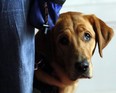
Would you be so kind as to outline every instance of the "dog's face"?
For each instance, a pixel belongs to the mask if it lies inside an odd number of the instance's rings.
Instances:
[[[39,60],[40,55],[44,56],[47,60],[48,57],[48,64],[50,64],[53,68],[54,69],[52,73],[49,73],[53,75],[51,77],[42,71],[40,70],[43,68],[41,68],[35,72],[36,77],[40,80],[44,81],[46,83],[60,87],[63,87],[69,85],[73,83],[73,85],[75,81],[81,78],[91,78],[92,76],[92,67],[91,58],[94,53],[94,51],[97,43],[98,45],[99,53],[102,58],[102,52],[103,48],[105,48],[111,39],[113,35],[113,33],[112,29],[108,26],[101,20],[94,15],[85,15],[80,13],[74,12],[69,12],[61,14],[55,26],[52,31],[51,31],[46,35],[43,33],[45,32],[40,30],[36,35],[35,40],[35,50],[36,48],[35,55],[35,61],[38,62]]]
[[[105,23],[96,17],[92,15],[84,15],[80,13],[70,12],[69,12],[61,15],[60,16],[57,23],[56,24],[53,31],[54,52],[55,62],[57,62],[57,66],[58,64],[62,69],[62,71],[66,74],[69,79],[70,80],[74,81],[80,78],[91,78],[92,76],[92,67],[91,58],[94,52],[96,45],[97,42],[99,46],[99,52],[102,57],[102,49],[107,45],[111,38],[113,34],[112,29],[107,26],[106,25]]]

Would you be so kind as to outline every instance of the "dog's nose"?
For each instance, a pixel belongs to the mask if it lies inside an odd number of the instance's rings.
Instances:
[[[81,62],[76,62],[75,65],[75,69],[79,72],[83,73],[87,71],[88,71],[89,65],[89,63],[85,60]]]

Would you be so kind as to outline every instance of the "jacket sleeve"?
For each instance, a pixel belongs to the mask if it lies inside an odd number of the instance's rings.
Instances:
[[[40,29],[43,25],[45,22],[44,15],[45,17],[45,11],[43,7],[44,7],[44,3],[47,2],[48,10],[48,24],[50,29],[53,28],[59,16],[59,11],[61,10],[62,6],[66,0],[34,0],[33,4],[31,6],[29,13],[29,20],[30,24],[36,28]]]
[[[48,12],[49,10],[48,22],[50,26],[50,28],[54,27],[55,24],[59,16],[60,12],[61,9],[63,4],[64,4],[65,0],[50,0],[48,3]]]
[[[48,0],[57,4],[62,4],[60,5],[64,4],[64,2],[67,0]]]

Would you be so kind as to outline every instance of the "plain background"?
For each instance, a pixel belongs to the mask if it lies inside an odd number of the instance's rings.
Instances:
[[[116,37],[115,34],[113,38],[107,47],[103,50],[103,58],[100,58],[98,51],[98,49],[96,49],[95,53],[92,59],[93,67],[93,78],[89,80],[86,79],[80,80],[79,85],[76,91],[76,93],[116,93]],[[111,27],[113,28],[114,32],[116,32],[116,0],[66,0],[66,1],[60,13],[68,11],[73,11],[82,12],[86,14],[94,14],[105,22]]]

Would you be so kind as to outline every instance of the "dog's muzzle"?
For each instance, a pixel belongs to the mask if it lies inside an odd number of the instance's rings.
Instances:
[[[90,78],[89,71],[89,64],[87,60],[82,60],[84,61],[76,62],[75,61],[74,67],[74,71],[72,77],[71,75],[71,80],[76,80],[80,78]]]
[[[75,64],[75,68],[78,72],[83,74],[84,73],[88,71],[89,67],[89,63],[85,60],[81,62],[76,62]]]

